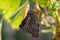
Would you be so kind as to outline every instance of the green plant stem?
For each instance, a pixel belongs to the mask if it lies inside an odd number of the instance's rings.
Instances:
[[[35,1],[34,3],[33,0],[29,0],[30,7],[29,11],[33,10],[34,8]]]

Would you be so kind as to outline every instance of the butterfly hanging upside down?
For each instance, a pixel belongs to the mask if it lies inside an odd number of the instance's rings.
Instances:
[[[31,33],[33,37],[38,37],[39,35],[39,23],[38,19],[36,15],[36,12],[32,11],[28,12],[27,16],[25,18],[22,22],[21,25],[18,26],[25,32]]]

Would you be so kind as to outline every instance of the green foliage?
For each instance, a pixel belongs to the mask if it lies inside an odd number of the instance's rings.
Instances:
[[[20,0],[12,0],[14,1],[10,0],[0,0],[0,8],[3,9],[4,16],[7,20],[12,14],[12,12],[14,12],[18,7],[20,3]],[[7,15],[8,15],[8,16],[7,17]]]
[[[60,8],[60,1],[56,1],[55,3],[54,1],[55,8]]]
[[[56,12],[59,7],[60,9],[59,3],[60,5],[60,2],[56,2],[58,1],[54,2],[53,3],[50,7],[49,5],[47,9],[48,14],[52,15],[52,16],[56,15]]]
[[[19,25],[23,18],[22,14],[24,13],[22,13],[25,6],[27,2],[26,3],[27,0],[22,1],[24,0],[0,0],[0,8],[3,9],[3,16],[6,20],[12,24],[12,27],[15,27],[13,26],[17,27]],[[2,5],[2,6],[1,7],[1,5]]]
[[[34,2],[38,2],[40,6],[44,8],[44,7],[49,6],[51,0],[33,0]]]
[[[28,0],[21,0],[20,5],[21,6]]]
[[[56,13],[56,8],[52,7],[48,7],[50,8],[47,8],[47,13],[52,16],[54,16]]]
[[[27,0],[26,2],[15,11],[13,17],[12,15],[10,19],[12,20],[10,21],[13,27],[18,27],[19,25],[19,23],[20,25],[23,19],[23,13],[25,9],[24,9],[26,5],[28,2]]]
[[[52,0],[32,0],[35,2],[39,3],[39,4],[42,8],[46,8],[47,13],[50,15],[54,16],[56,13],[56,9],[59,8],[60,8],[60,1]]]
[[[0,9],[0,23],[3,15],[2,11],[4,10]]]
[[[52,28],[46,30],[42,30],[41,32],[46,33],[51,32],[55,32],[56,30],[57,29],[53,26]]]

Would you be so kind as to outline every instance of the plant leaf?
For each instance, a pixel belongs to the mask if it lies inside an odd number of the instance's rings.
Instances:
[[[60,1],[56,1],[58,2],[54,2],[54,4],[53,4],[55,8],[60,8]]]
[[[19,5],[21,0],[0,0],[0,8],[3,9],[4,17],[6,19],[7,19],[12,15],[12,11],[13,12],[17,9]]]
[[[56,27],[53,26],[52,28],[46,30],[42,30],[41,32],[46,33],[51,32],[55,32],[56,31]]]
[[[27,1],[15,11],[18,11],[14,13],[16,14],[14,15],[10,18],[11,22],[10,20],[13,30],[15,28],[19,28],[19,24],[21,24],[21,23],[24,18],[23,19],[23,14],[26,10],[27,7],[25,6],[28,4],[28,0]]]
[[[4,10],[0,9],[0,23],[3,15],[2,11]]]
[[[49,5],[49,0],[32,0],[35,2],[39,3],[40,6],[44,8],[45,7]]]

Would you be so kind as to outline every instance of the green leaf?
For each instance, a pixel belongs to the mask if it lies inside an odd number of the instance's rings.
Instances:
[[[39,3],[40,6],[44,8],[45,7],[49,5],[50,0],[32,0],[35,2]]]
[[[22,12],[18,12],[21,11],[23,6],[22,5],[24,5],[25,2],[28,0],[0,0],[0,8],[3,9],[3,17],[9,22],[11,21],[12,24],[14,23],[12,22],[14,20],[15,21],[16,15],[20,16],[20,14],[18,15],[18,13],[22,13]],[[18,21],[19,19],[22,19],[22,16],[20,18],[18,18]],[[10,19],[11,16],[13,20]],[[15,14],[15,13],[17,13]],[[20,8],[20,9],[19,8]],[[17,10],[16,9],[17,9]],[[21,14],[22,15],[22,14]],[[13,17],[12,16],[13,16]],[[15,23],[15,22],[14,22]],[[17,25],[17,24],[16,24]]]
[[[0,23],[3,15],[2,11],[4,10],[0,9]]]
[[[24,19],[23,16],[24,11],[26,7],[24,7],[28,4],[28,0],[26,2],[15,11],[15,15],[14,15],[9,19],[12,21],[10,21],[13,28],[18,28],[19,27],[19,23],[20,25],[23,19]]]
[[[56,13],[56,8],[52,7],[48,7],[47,9],[47,13],[52,16],[54,16]]]
[[[55,32],[56,31],[56,27],[54,26],[49,29],[43,30],[40,32],[46,33],[51,32]]]
[[[20,5],[21,6],[28,0],[21,0]]]
[[[54,26],[53,25],[51,29],[50,27],[51,32],[55,32],[56,31],[56,27]]]
[[[55,3],[53,4],[55,8],[60,8],[60,1],[55,1],[57,2],[53,2]]]
[[[4,17],[6,19],[8,19],[12,14],[19,6],[21,0],[0,0],[0,8],[3,9]]]
[[[45,33],[51,32],[51,31],[47,29],[48,30],[43,30],[40,32]]]

